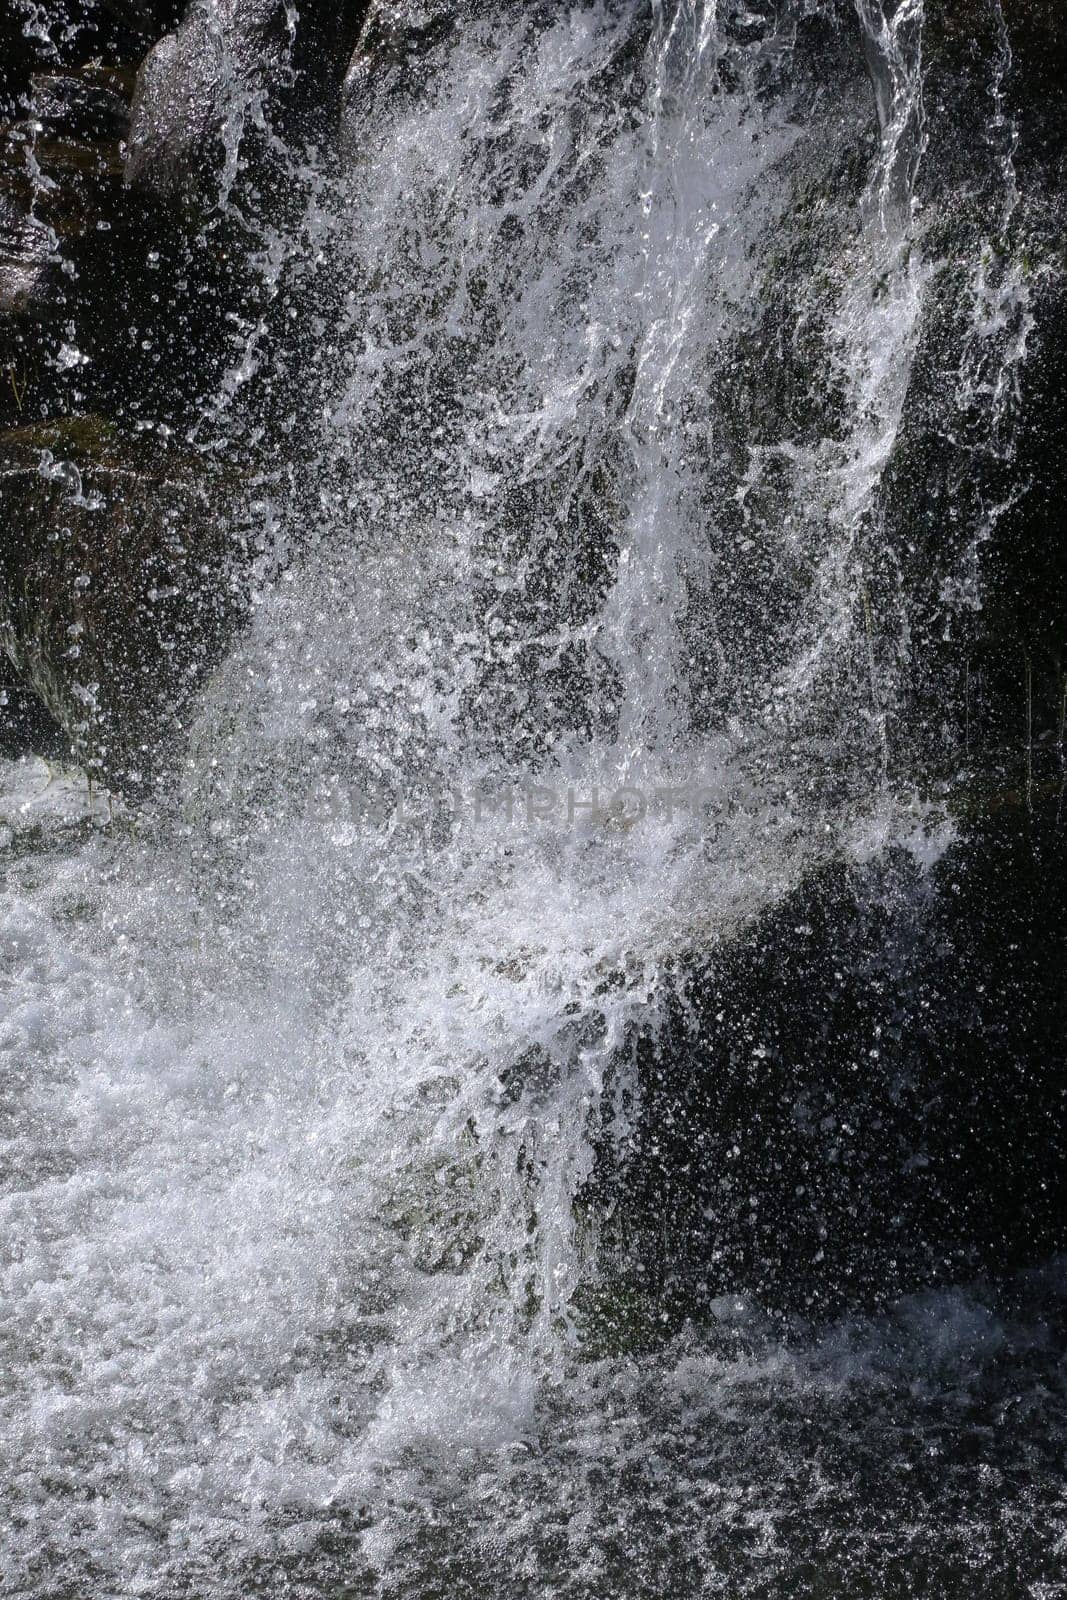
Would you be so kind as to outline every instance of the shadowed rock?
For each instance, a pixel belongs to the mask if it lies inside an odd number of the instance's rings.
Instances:
[[[126,172],[130,184],[164,196],[194,195],[214,199],[228,191],[236,174],[239,152],[247,153],[248,133],[255,128],[262,141],[275,133],[314,139],[323,137],[339,104],[344,69],[366,10],[366,0],[343,0],[334,6],[315,0],[293,9],[275,0],[199,0],[188,9],[179,27],[156,43],[140,69],[134,100]]]
[[[719,1294],[743,1289],[770,1305],[823,1313],[847,1304],[879,1304],[920,1286],[1028,1265],[1067,1243],[1064,1115],[1067,1099],[1062,1043],[1067,1025],[1067,858],[1061,829],[1062,791],[1030,810],[1010,797],[970,825],[929,874],[904,850],[881,853],[868,864],[828,866],[724,948],[682,956],[664,980],[663,1024],[634,1041],[639,1098],[631,1137],[610,1183],[601,1241],[615,1272],[684,1312],[701,1311]]]
[[[343,84],[345,105],[358,104],[364,94],[371,72],[378,79],[391,80],[391,92],[401,99],[419,91],[427,75],[423,62],[436,46],[453,36],[464,9],[453,0],[431,0],[428,4],[410,3],[368,5]]]
[[[0,311],[23,310],[36,298],[49,303],[57,298],[59,266],[71,242],[111,217],[122,178],[122,152],[137,64],[153,41],[173,22],[179,9],[174,0],[49,0],[47,7],[7,6],[0,17]]]
[[[158,776],[179,746],[184,717],[201,678],[215,664],[243,610],[246,561],[236,481],[212,477],[202,464],[148,435],[130,436],[98,419],[83,417],[14,430],[0,439],[0,639],[14,666],[66,730],[85,765],[115,787],[136,795]]]
[[[97,65],[35,73],[31,79],[25,114],[0,127],[0,312],[24,311],[37,299],[54,300],[59,290],[61,260],[72,244],[113,215],[122,175],[121,141],[125,138],[132,74]]]

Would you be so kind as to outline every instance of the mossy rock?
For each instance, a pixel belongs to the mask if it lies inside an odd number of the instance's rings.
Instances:
[[[128,794],[141,792],[162,772],[181,745],[183,718],[201,680],[217,661],[244,609],[244,539],[232,530],[240,524],[241,483],[237,475],[221,473],[148,432],[132,435],[99,417],[81,416],[13,430],[0,438],[0,640],[16,668],[68,733],[86,767]]]

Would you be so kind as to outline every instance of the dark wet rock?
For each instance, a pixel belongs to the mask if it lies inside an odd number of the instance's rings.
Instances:
[[[699,584],[691,581],[685,628],[692,712],[703,726],[721,726],[726,717],[759,714],[765,685],[788,646],[809,599],[812,571],[806,554],[791,563],[782,548],[781,526],[792,525],[797,553],[817,549],[825,537],[825,507],[798,492],[797,465],[821,446],[844,443],[849,417],[842,366],[835,345],[836,288],[840,261],[856,238],[864,189],[878,141],[859,58],[838,90],[848,134],[842,138],[840,122],[811,116],[811,125],[779,166],[790,200],[762,237],[748,313],[724,339],[708,373],[716,426],[695,432],[691,447],[702,471],[701,515],[718,533],[709,543]],[[868,118],[867,139],[855,136]]]
[[[1019,404],[1021,418],[1009,486],[1005,485],[1004,510],[995,522],[985,555],[986,599],[976,632],[971,670],[979,677],[979,714],[992,729],[1010,737],[1018,746],[1029,740],[1063,749],[1067,677],[1067,487],[1062,466],[1067,455],[1067,417],[1064,412],[1062,388],[1067,354],[1067,275],[1061,270],[1035,283],[1031,306],[1034,323],[1031,354],[1020,379]]]
[[[42,701],[14,677],[13,669],[8,667],[6,674],[0,665],[0,756],[6,759],[16,759],[31,753],[50,759],[59,759],[69,751],[69,742],[63,730],[47,710]]]
[[[0,189],[0,315],[20,310],[40,295],[44,286],[55,241],[53,230],[32,210],[32,185],[27,181],[5,172]],[[8,362],[4,364],[9,371],[12,364]]]
[[[620,1158],[608,1154],[587,1198],[622,1315],[646,1339],[642,1307],[703,1314],[719,1294],[744,1291],[771,1305],[818,1314],[981,1273],[1003,1273],[1067,1246],[1065,1147],[1067,997],[1067,739],[1067,512],[1062,465],[1067,448],[1060,390],[1067,356],[1062,15],[1058,6],[1004,2],[1004,30],[992,5],[927,3],[925,96],[927,146],[917,181],[914,257],[930,275],[898,431],[877,498],[856,540],[856,605],[874,679],[894,686],[884,705],[887,763],[904,784],[951,797],[961,835],[929,874],[904,850],[826,868],[721,950],[682,954],[664,980],[664,1024],[634,1040],[635,1134]],[[729,424],[714,441],[725,506],[753,443],[806,445],[836,438],[834,371],[821,330],[850,239],[845,212],[859,219],[869,155],[855,137],[855,61],[842,56],[835,107],[848,107],[850,156],[809,166],[800,141],[780,249],[761,247],[751,321],[726,349],[717,412]],[[739,622],[739,645],[769,629],[745,610],[784,582],[753,541],[742,562],[715,573],[713,594]],[[756,526],[775,527],[775,479],[763,478],[745,505]],[[708,720],[722,713],[709,672]],[[780,507],[796,510],[788,483]]]
[[[978,154],[989,136],[988,100],[983,88],[991,69],[996,73],[1002,99],[998,114],[1010,117],[1020,138],[1015,156],[1023,179],[1063,182],[1065,153],[1062,136],[1063,103],[1067,94],[1067,44],[1059,0],[1006,0],[998,7],[981,0],[927,0],[924,36],[927,108],[936,113],[950,103],[958,117],[972,121],[971,151]]]
[[[1059,392],[1067,343],[1067,193],[1060,133],[1054,158],[1047,151],[1047,98],[1036,106],[1029,58],[1008,47],[1008,32],[1051,20],[1042,7],[1005,6],[1006,32],[988,9],[982,28],[938,38],[947,10],[933,11],[926,87],[928,148],[919,177],[919,246],[931,272],[900,430],[885,474],[876,539],[868,546],[872,603],[877,616],[889,615],[894,591],[908,596],[909,691],[891,713],[892,737],[904,760],[960,762],[1002,766],[1000,751],[1061,738],[1064,678],[1067,661],[1067,577],[1062,462],[1067,436]]]
[[[91,66],[79,72],[69,70],[46,74],[35,74],[31,81],[31,99],[34,121],[54,137],[89,141],[118,140],[126,135],[129,112],[129,78],[117,69],[107,69]]]
[[[905,1290],[1026,1265],[1067,1244],[1067,1065],[1067,856],[1061,824],[1062,795],[1056,792],[1040,809],[1006,803],[969,826],[930,873],[900,849],[862,865],[827,867],[725,948],[681,960],[665,982],[664,1025],[636,1042],[636,1133],[619,1167],[606,1158],[600,1235],[612,1279],[688,1313],[701,1312],[720,1294],[746,1292],[770,1307],[822,1313],[847,1305],[884,1303]]]
[[[25,28],[26,18],[13,4],[0,8],[0,116],[6,117],[16,115],[37,55],[34,44]]]
[[[1007,270],[999,309],[1009,334],[1026,335],[1027,357],[999,370],[995,350],[982,355],[967,339],[974,311],[968,284],[947,265],[930,298],[905,418],[886,478],[884,534],[900,560],[893,581],[907,585],[910,609],[911,691],[897,710],[899,744],[909,757],[996,770],[1029,745],[1062,747],[1067,641],[1067,515],[1062,468],[1067,431],[1059,395],[1067,346],[1067,278],[1047,239],[1033,239],[1032,267],[1006,269],[991,260],[990,277]],[[1000,422],[990,427],[998,388],[1004,405]],[[961,374],[969,375],[968,392],[960,394]]]
[[[1049,0],[1005,0],[1001,10],[946,0],[930,12],[928,96],[934,109],[927,188],[947,266],[931,299],[903,434],[888,484],[897,538],[908,538],[930,571],[944,572],[947,557],[965,529],[982,529],[974,604],[951,617],[931,599],[916,608],[918,646],[929,662],[925,687],[927,722],[935,726],[937,700],[986,745],[1061,744],[1067,660],[1067,516],[1062,469],[1067,433],[1060,393],[1067,348],[1067,155],[1062,133],[1067,61],[1062,9]],[[985,353],[966,352],[964,330],[978,320],[994,330]],[[967,250],[982,263],[981,295],[957,267]],[[964,405],[950,391],[966,376]]]
[[[372,73],[377,81],[390,80],[395,93],[402,97],[417,93],[426,82],[428,58],[438,45],[453,37],[465,10],[453,0],[430,0],[426,3],[410,0],[397,4],[385,4],[372,0],[355,46],[344,82],[345,104],[357,104],[363,95]]]
[[[993,780],[1027,742],[1058,745],[1062,736],[1067,629],[1062,471],[1064,420],[1058,394],[1067,322],[1066,170],[1058,99],[1067,77],[1045,93],[1046,76],[1063,51],[1058,8],[1041,3],[994,6],[983,0],[927,0],[923,44],[924,155],[916,179],[913,259],[924,263],[923,310],[900,421],[880,490],[857,540],[857,609],[864,651],[850,669],[857,680],[868,672],[893,771],[975,769]],[[851,133],[848,158],[799,170],[778,248],[773,237],[761,251],[752,327],[735,336],[718,408],[732,426],[716,444],[715,472],[737,477],[752,444],[834,439],[835,357],[821,325],[834,315],[835,282],[848,247],[847,213],[858,219],[874,153]],[[751,625],[745,609],[782,579],[760,568],[760,542],[754,537],[743,562],[725,564],[719,579],[743,637],[768,637],[767,624]],[[773,529],[793,486],[776,508],[774,476],[766,475],[743,500],[746,517]],[[844,53],[834,67],[838,108],[855,92],[855,62]],[[712,665],[699,689],[714,714],[721,700]],[[858,30],[839,17],[833,40]],[[738,517],[725,490],[726,524]],[[871,286],[875,302],[890,279]]]
[[[1018,74],[1026,78],[1031,89],[1049,89],[1061,96],[1065,91],[1063,68],[1067,60],[1067,43],[1063,36],[1063,12],[1058,0],[1004,0],[996,7],[985,0],[928,0],[925,9],[925,43],[928,55],[935,65],[940,58],[953,55],[973,63],[987,47],[991,38],[1003,30],[1011,48]]]
[[[254,256],[261,237],[238,218],[220,214],[195,227],[181,214],[129,192],[105,230],[93,230],[73,244],[67,255],[73,269],[65,318],[69,333],[65,341],[85,357],[84,363],[58,374],[52,406],[63,405],[143,422],[163,422],[178,432],[206,433],[204,411],[216,404],[227,374],[239,363],[256,326],[257,311],[264,295]],[[113,262],[122,261],[122,272],[115,276]]]
[[[227,162],[231,184],[245,120],[256,113],[255,101],[278,85],[285,64],[288,38],[285,7],[272,0],[233,0],[220,6],[192,5],[175,32],[165,36],[152,48],[139,72],[133,105],[126,170],[128,182],[166,196],[201,190],[222,179]]]
[[[174,21],[173,7],[121,5],[123,24],[85,35],[101,45],[125,46],[131,55],[71,59],[71,50],[39,48],[10,121],[0,124],[0,310],[10,314],[0,325],[0,377],[14,372],[17,396],[9,383],[0,384],[0,426],[72,409],[151,409],[160,403],[150,371],[143,386],[135,374],[151,365],[151,345],[173,344],[174,367],[167,386],[181,395],[201,394],[219,366],[209,355],[225,350],[225,316],[237,312],[248,274],[233,273],[235,253],[248,258],[254,245],[248,237],[237,247],[218,222],[165,205],[125,185],[131,104],[139,59],[163,26]],[[83,383],[65,383],[60,347],[64,342],[88,355]],[[110,392],[109,366],[121,365],[126,386],[121,398]],[[205,353],[203,381],[193,372]],[[213,316],[222,296],[227,306]]]
[[[0,127],[0,312],[31,313],[35,303],[54,306],[61,297],[63,261],[71,243],[107,222],[121,202],[122,144],[128,123],[130,75],[93,64],[85,68],[34,74],[23,116]]]
[[[0,311],[27,310],[35,302],[54,303],[67,242],[108,221],[120,203],[118,196],[136,66],[151,43],[176,19],[176,0],[51,0],[47,7],[17,3],[4,9],[0,22]]]
[[[113,781],[133,789],[177,738],[181,705],[227,635],[236,614],[240,535],[218,531],[234,524],[230,479],[159,440],[197,430],[207,396],[217,400],[257,324],[263,295],[256,267],[264,215],[285,209],[277,193],[256,194],[257,176],[239,175],[234,208],[184,205],[124,181],[129,111],[137,70],[119,60],[73,60],[70,51],[31,51],[15,117],[0,126],[0,428],[3,435],[0,512],[7,640],[20,671],[75,737],[80,754]],[[313,101],[312,84],[332,80],[336,99],[352,42],[348,10],[320,8],[316,33],[287,37],[285,73],[268,87],[295,116],[297,79]],[[158,37],[161,8],[132,6],[121,39]],[[80,577],[87,577],[94,596],[85,637],[67,638],[83,611]],[[254,11],[276,42],[284,7]],[[250,383],[241,398],[248,415],[259,409]],[[37,470],[45,452],[58,468],[52,478]],[[244,462],[251,447],[240,444],[229,453]]]
[[[184,716],[198,684],[218,659],[243,611],[247,552],[239,534],[241,486],[233,476],[213,475],[203,464],[148,433],[132,436],[95,417],[80,417],[12,431],[0,438],[0,640],[22,678],[69,733],[76,752],[90,770],[129,794],[143,791],[180,749]]]
[[[277,0],[222,0],[216,5],[191,4],[177,29],[158,41],[145,60],[137,79],[127,161],[128,182],[159,195],[217,198],[232,186],[240,153],[246,159],[250,145],[269,143],[270,133],[315,139],[323,137],[338,106],[344,68],[365,13],[365,0],[346,0],[338,6],[312,1],[295,12]]]
[[[48,167],[48,189],[37,197],[24,165],[0,174],[0,293],[7,316],[0,314],[0,430],[76,410],[158,422],[187,432],[239,356],[240,338],[254,326],[263,289],[256,265],[260,234],[237,214],[217,214],[201,220],[124,187],[118,146],[56,141],[50,147],[28,146]]]
[[[137,63],[152,43],[178,20],[185,0],[48,0],[46,5],[25,0],[12,0],[0,10],[0,114],[15,117],[25,113],[31,94],[31,77],[38,72],[83,71],[89,62]]]

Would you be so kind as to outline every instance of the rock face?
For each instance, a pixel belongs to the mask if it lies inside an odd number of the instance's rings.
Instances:
[[[902,1287],[1025,1260],[1064,1243],[1062,1040],[1067,1029],[1067,858],[1060,843],[1067,671],[1061,386],[1065,349],[1062,105],[1067,65],[1059,0],[1002,0],[1003,29],[989,0],[926,0],[928,148],[917,197],[933,221],[922,243],[943,264],[920,329],[901,427],[886,470],[880,518],[863,532],[869,616],[888,614],[900,582],[909,597],[914,684],[887,741],[906,775],[920,757],[960,773],[962,729],[980,740],[978,800],[961,836],[929,879],[902,850],[866,866],[831,866],[725,949],[682,952],[667,979],[666,1025],[632,1040],[641,1109],[631,1146],[604,1163],[587,1196],[616,1269],[687,1311],[740,1284],[804,1309],[889,1298]],[[390,4],[312,0],[295,12],[273,0],[196,0],[179,20],[173,7],[121,6],[141,23],[113,25],[107,65],[17,46],[0,81],[0,309],[7,308],[0,365],[0,644],[95,774],[137,794],[179,754],[188,706],[243,617],[250,539],[242,530],[243,481],[133,424],[194,412],[234,353],[221,332],[241,298],[240,267],[253,250],[238,221],[212,222],[276,134],[319,139],[343,94],[357,98],[373,71],[401,96],[420,93],[424,64],[464,12],[453,0]],[[839,164],[794,192],[785,249],[721,380],[719,459],[741,474],[754,446],[783,457],[835,434],[840,406],[822,327],[848,217],[858,216],[876,132],[872,103],[868,148],[849,135]],[[837,25],[807,17],[813,76],[828,73],[850,115],[867,90],[852,0],[842,1]],[[752,599],[764,592],[755,542],[749,568],[735,559],[712,574],[737,654],[769,630]],[[960,622],[944,594],[976,526],[987,528],[973,613]],[[970,361],[979,288],[1005,333],[992,358]],[[726,479],[724,515],[750,518],[760,490],[738,499]],[[709,725],[724,716],[711,668],[703,695]],[[991,86],[1004,96],[1019,139],[992,116]],[[968,277],[979,240],[989,247],[980,285]],[[1010,163],[1027,198],[1004,207]],[[1023,765],[1023,735],[1044,742],[1044,755]],[[775,523],[776,479],[766,479],[767,525]]]
[[[325,132],[366,6],[310,3],[298,12],[269,0],[225,0],[219,4],[156,3],[82,6],[78,0],[55,0],[40,36],[24,34],[20,18],[0,23],[11,35],[0,78],[0,221],[0,636],[15,668],[72,737],[77,753],[113,785],[136,792],[159,770],[193,688],[223,647],[240,613],[241,536],[232,501],[245,466],[224,476],[158,441],[190,427],[235,361],[234,325],[252,327],[257,314],[254,260],[260,211],[277,207],[277,194],[262,202],[245,168],[268,137],[311,139]],[[18,726],[32,722],[21,695]],[[237,207],[216,204],[231,188]],[[236,446],[230,458],[247,461],[247,448]]]
[[[126,134],[132,74],[90,63],[75,69],[59,68],[35,73],[30,77],[25,112],[0,128],[0,312],[17,312],[54,293],[63,253],[113,213],[122,178],[121,142]]]
[[[927,142],[918,188],[927,224],[922,246],[936,273],[928,293],[901,427],[885,477],[883,538],[904,577],[909,596],[915,696],[903,712],[914,735],[922,724],[928,757],[945,756],[946,730],[955,729],[988,772],[1000,771],[1026,738],[1045,745],[1060,744],[1067,644],[1062,458],[1067,434],[1055,395],[1063,365],[1067,324],[1067,162],[1061,133],[1067,51],[1059,8],[1042,0],[1005,0],[1001,10],[971,0],[930,0],[924,37]],[[960,550],[980,531],[971,595],[964,606],[956,593]]]
[[[320,138],[339,99],[343,69],[366,10],[365,0],[345,0],[333,6],[314,0],[296,10],[274,0],[199,0],[188,9],[179,27],[156,43],[139,72],[134,99],[126,173],[129,183],[163,196],[195,195],[216,197],[233,183],[240,148],[248,133],[265,132],[269,120],[274,131]]]
[[[861,866],[827,868],[728,948],[683,957],[667,982],[666,1025],[633,1041],[641,1112],[625,1160],[605,1184],[609,1214],[601,1230],[615,1272],[689,1314],[742,1285],[768,1305],[804,1312],[831,1312],[844,1304],[885,1302],[907,1289],[1023,1266],[1062,1246],[1067,1203],[1067,1079],[1062,1058],[1067,1022],[1067,867],[1058,796],[1032,810],[1008,803],[966,828],[929,877],[903,850]]]
[[[240,610],[235,589],[241,535],[219,531],[234,526],[231,490],[244,467],[223,476],[157,441],[188,430],[235,361],[234,324],[248,325],[255,280],[256,219],[178,206],[175,186],[128,183],[127,155],[137,64],[160,34],[180,20],[181,3],[83,6],[76,0],[54,0],[41,36],[18,33],[0,79],[0,629],[9,658],[25,682],[0,713],[6,731],[51,724],[44,706],[61,721],[81,758],[114,785],[136,792],[159,770],[168,734],[175,734],[191,687],[224,644]],[[235,47],[249,75],[265,38],[254,24],[285,14],[279,7],[231,15]],[[44,704],[38,714],[26,698],[35,692]]]
[[[0,313],[53,294],[57,272],[67,247],[113,214],[122,180],[122,153],[137,65],[148,46],[176,19],[180,0],[138,0],[137,4],[86,4],[81,0],[51,0],[47,7],[6,7],[0,22]]]
[[[1009,1272],[1067,1246],[1064,1115],[1067,1110],[1067,848],[1067,542],[1062,463],[1067,443],[1059,394],[1067,351],[1067,157],[1062,146],[1065,46],[1062,9],[1043,0],[1003,0],[1002,16],[983,0],[926,0],[924,157],[916,181],[917,244],[930,271],[901,413],[863,545],[873,650],[896,595],[908,606],[899,698],[886,717],[890,779],[945,795],[959,834],[932,870],[898,848],[827,866],[722,948],[681,952],[663,975],[664,1025],[634,1032],[619,1078],[637,1088],[619,1120],[632,1130],[621,1152],[605,1139],[601,1172],[586,1196],[609,1276],[626,1286],[596,1320],[620,1338],[644,1337],[665,1303],[682,1319],[739,1288],[788,1314],[829,1315],[846,1305],[879,1305],[921,1286]],[[835,206],[859,207],[864,177],[843,164],[832,181],[794,190],[788,249],[769,271],[754,324],[733,354],[721,414],[735,420],[738,445],[834,436],[834,386],[819,368],[818,286],[829,251],[841,252]],[[722,572],[715,582],[737,616],[758,586]]]
[[[199,682],[215,662],[242,613],[245,552],[234,529],[240,526],[234,480],[213,481],[200,463],[145,436],[129,436],[99,419],[83,417],[11,431],[0,439],[0,641],[18,670],[71,737],[76,751],[89,770],[127,793],[141,792],[164,768],[180,741],[183,714]]]
[[[223,177],[226,167],[231,184],[245,120],[253,111],[255,102],[277,86],[287,56],[286,9],[272,0],[224,0],[217,4],[192,5],[175,32],[165,35],[150,51],[139,72],[133,106],[126,170],[127,181],[165,195],[176,195]]]
[[[69,411],[121,409],[106,393],[109,366],[121,367],[122,406],[138,406],[138,379],[150,360],[144,337],[132,338],[130,329],[150,323],[154,306],[170,312],[170,259],[176,241],[189,256],[189,245],[161,209],[152,214],[123,184],[123,158],[135,69],[130,63],[68,60],[49,57],[26,75],[10,120],[0,125],[0,430]],[[181,367],[194,318],[172,316],[170,339]],[[202,308],[213,292],[202,269],[197,304]],[[170,373],[169,393],[181,388],[181,373]],[[141,305],[131,303],[142,290]]]
[[[344,81],[344,97],[346,104],[359,101],[371,71],[379,80],[384,74],[393,80],[393,92],[399,97],[417,93],[425,74],[420,71],[420,62],[435,46],[452,35],[465,9],[454,0],[429,0],[429,4],[411,0],[397,4],[371,0],[364,17]]]

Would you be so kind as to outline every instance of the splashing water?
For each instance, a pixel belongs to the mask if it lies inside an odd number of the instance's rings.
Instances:
[[[475,12],[429,53],[403,95],[388,78],[348,112],[344,174],[323,183],[290,251],[311,308],[290,357],[301,420],[289,436],[299,487],[280,508],[286,570],[259,593],[251,626],[204,694],[179,795],[157,813],[94,827],[45,770],[8,765],[0,819],[11,856],[2,908],[6,1140],[2,1459],[11,1526],[6,1573],[19,1593],[394,1593],[637,1593],[665,1572],[678,1593],[767,1594],[797,1504],[842,1526],[870,1509],[832,1461],[800,1482],[795,1436],[849,1395],[870,1457],[896,1449],[902,1480],[914,1446],[887,1396],[907,1386],[918,1416],[929,1362],[952,1368],[950,1391],[980,1419],[998,1403],[997,1363],[1032,1359],[1035,1338],[964,1293],[907,1303],[889,1322],[855,1324],[804,1354],[789,1353],[745,1302],[723,1303],[711,1342],[677,1343],[645,1366],[582,1354],[581,1289],[598,1275],[595,1229],[578,1204],[604,1130],[620,1139],[640,1107],[627,1056],[633,1027],[652,1025],[670,962],[742,929],[823,861],[892,837],[936,854],[942,834],[886,777],[885,727],[906,657],[906,619],[872,618],[870,570],[884,469],[897,439],[928,281],[911,194],[922,157],[921,4],[856,6],[875,82],[881,145],[861,172],[854,157],[869,101],[834,108],[792,67],[797,24],[702,0]],[[738,377],[767,308],[810,293],[794,310],[814,353],[812,417],[744,413]],[[976,289],[976,343],[1015,337],[995,385],[1026,347],[1007,274]],[[852,182],[806,213],[797,192],[846,169]],[[672,1471],[678,1496],[705,1508],[701,1534],[664,1488]],[[814,256],[798,287],[787,259],[791,245]],[[642,1505],[667,1528],[660,1543],[640,1525]]]

